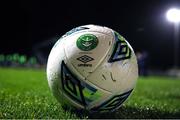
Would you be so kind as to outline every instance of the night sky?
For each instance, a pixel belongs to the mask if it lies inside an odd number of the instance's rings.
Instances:
[[[6,1],[6,3],[1,4],[1,35],[0,54],[8,54],[18,52],[18,53],[30,55],[34,53],[32,51],[33,46],[38,44],[44,41],[50,40],[53,38],[57,38],[73,28],[81,25],[90,24],[95,24],[109,27],[117,31],[128,40],[136,52],[143,50],[149,52],[149,58],[150,66],[154,67],[167,68],[172,66],[173,58],[173,29],[173,24],[166,20],[165,14],[168,9],[172,7],[180,7],[180,0],[142,0],[144,1],[136,0],[80,0],[82,1],[74,0],[48,0],[23,0],[21,1]],[[49,51],[46,52],[49,54]]]

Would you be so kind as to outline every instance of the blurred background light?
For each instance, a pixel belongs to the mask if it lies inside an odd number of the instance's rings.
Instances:
[[[180,22],[180,9],[174,8],[172,8],[168,10],[166,15],[168,20],[171,22],[177,23]]]

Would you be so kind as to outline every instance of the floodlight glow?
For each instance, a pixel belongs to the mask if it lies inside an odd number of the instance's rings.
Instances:
[[[171,22],[177,23],[180,22],[180,9],[173,8],[169,10],[168,11],[166,15],[167,19]]]

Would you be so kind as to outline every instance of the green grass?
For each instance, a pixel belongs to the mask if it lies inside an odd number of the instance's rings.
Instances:
[[[62,118],[66,119],[77,118],[75,119],[84,118],[180,118],[180,80],[176,80],[175,78],[159,77],[152,76],[148,77],[140,77],[138,80],[137,86],[132,94],[129,98],[118,111],[114,113],[98,114],[99,113],[93,114],[83,113],[81,115],[69,110],[64,110],[61,106],[52,95],[49,89],[46,78],[46,74],[45,70],[31,69],[25,69],[21,68],[17,69],[9,68],[0,68],[0,119],[13,119],[11,118],[20,119],[26,118],[31,119],[53,119]]]

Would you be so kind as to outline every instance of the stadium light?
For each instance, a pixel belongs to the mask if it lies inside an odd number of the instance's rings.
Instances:
[[[180,9],[174,8],[168,10],[166,15],[168,20],[171,22],[178,23],[180,22]]]
[[[179,29],[180,25],[179,27],[180,19],[180,9],[174,8],[172,8],[168,10],[166,14],[167,19],[171,22],[174,23],[174,67],[175,69],[178,68],[179,54],[178,50],[179,52]]]

